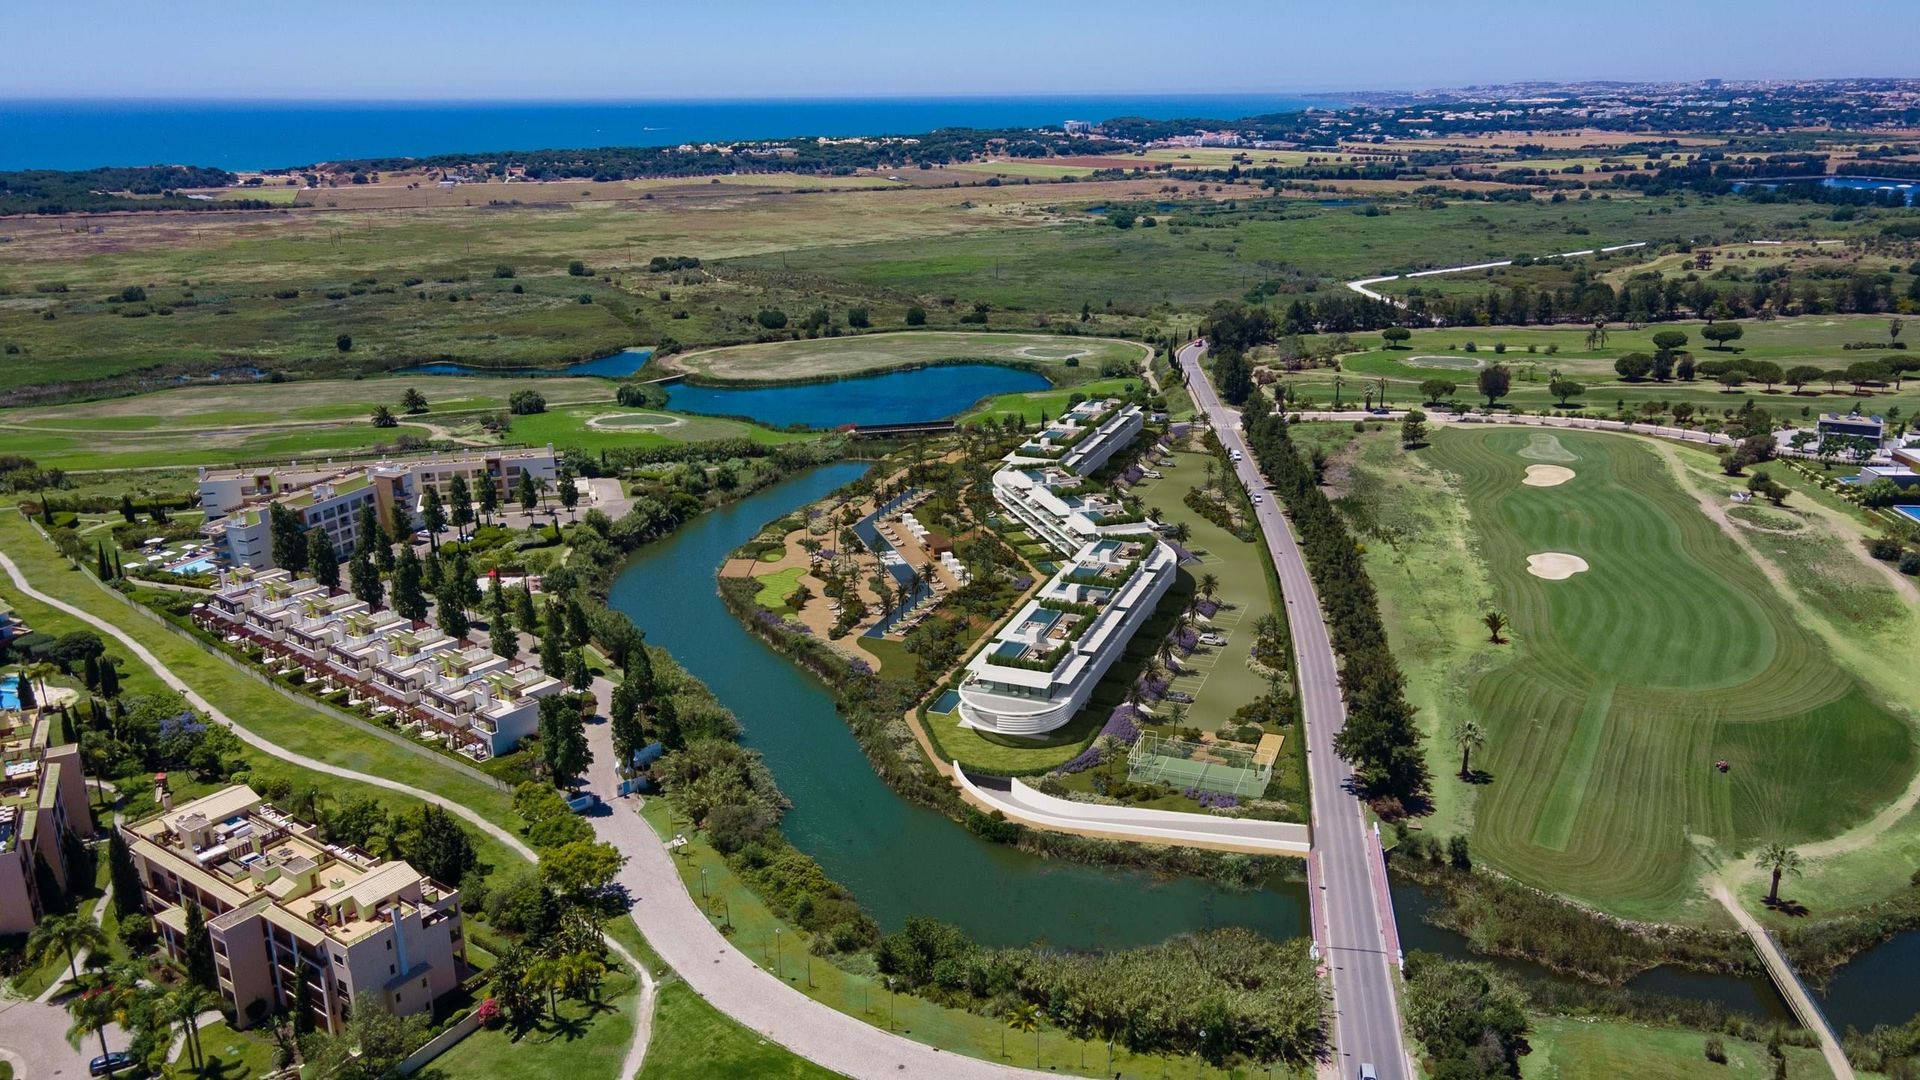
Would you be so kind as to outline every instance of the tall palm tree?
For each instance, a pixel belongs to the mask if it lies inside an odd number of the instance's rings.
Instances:
[[[1797,852],[1782,843],[1768,843],[1761,851],[1758,857],[1758,864],[1770,871],[1771,881],[1767,902],[1771,905],[1778,903],[1778,889],[1783,875],[1800,876],[1802,872],[1802,861]]]
[[[76,912],[44,918],[32,931],[27,944],[27,959],[37,965],[53,954],[63,951],[68,961],[70,976],[78,980],[77,953],[83,949],[90,952],[106,949],[108,944],[106,934],[89,918]]]
[[[1485,744],[1485,731],[1474,719],[1467,719],[1455,728],[1453,735],[1457,746],[1461,748],[1462,758],[1459,775],[1464,780],[1470,776],[1470,754]]]
[[[1219,579],[1216,574],[1209,572],[1202,574],[1199,583],[1199,592],[1210,600],[1215,599],[1220,583]]]
[[[102,1057],[110,1053],[105,1037],[105,1026],[124,1017],[134,991],[134,987],[113,977],[106,977],[69,998],[64,1005],[73,1022],[66,1033],[67,1042],[77,1050],[86,1036],[91,1033],[98,1038]],[[110,1068],[106,1075],[113,1075]]]
[[[162,1000],[162,1014],[180,1027],[192,1062],[197,1069],[205,1069],[205,1059],[199,1036],[198,1019],[202,1013],[218,1007],[219,999],[205,988],[189,983],[168,992]]]
[[[1028,1002],[1023,1002],[1010,1009],[1006,1016],[1007,1029],[1034,1034],[1036,1062],[1037,1069],[1039,1057],[1039,1033],[1041,1025],[1041,1014],[1038,1006]],[[1002,1056],[1006,1056],[1003,1031],[1003,1041]]]

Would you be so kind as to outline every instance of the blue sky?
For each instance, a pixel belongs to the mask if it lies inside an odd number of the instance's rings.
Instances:
[[[1920,3],[1904,0],[1613,0],[1607,3],[1370,0],[1366,3],[1223,0],[1190,3],[1132,0],[834,0],[830,3],[762,0],[567,0],[563,3],[487,0],[339,0],[314,4],[99,0],[5,0],[0,3],[0,97],[382,98],[680,98],[1338,90],[1446,86],[1530,79],[1920,75]]]

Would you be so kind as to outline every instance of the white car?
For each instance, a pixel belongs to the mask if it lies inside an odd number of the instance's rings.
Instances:
[[[1264,496],[1260,493],[1256,492],[1251,495],[1252,502],[1256,505],[1262,504],[1264,500]]]

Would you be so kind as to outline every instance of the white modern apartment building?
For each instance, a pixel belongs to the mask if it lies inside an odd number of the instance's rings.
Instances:
[[[390,611],[372,611],[350,594],[334,594],[311,579],[294,579],[284,570],[253,572],[243,568],[226,572],[222,587],[193,609],[197,622],[220,634],[260,645],[269,658],[296,664],[310,677],[346,687],[356,701],[369,701],[417,730],[445,739],[450,747],[479,760],[509,752],[537,729],[539,700],[564,690],[562,683],[541,671],[430,627],[419,627]]]
[[[1081,476],[1089,475],[1108,462],[1114,454],[1132,442],[1144,428],[1145,414],[1141,406],[1124,404],[1120,399],[1089,399],[1074,406],[1007,455],[1009,465],[1053,465]]]
[[[1130,513],[1111,492],[1084,479],[1136,439],[1145,425],[1144,410],[1116,399],[1094,399],[1078,404],[1007,455],[992,481],[995,498],[1015,519],[1063,556],[1077,552],[1089,538],[1141,531],[1144,517]]]
[[[1085,705],[1098,681],[1124,652],[1130,639],[1149,618],[1177,575],[1177,557],[1172,549],[1148,533],[1091,539],[969,662],[966,677],[959,691],[961,721],[969,726],[1004,735],[1039,736],[1064,725]]]
[[[343,558],[358,545],[361,512],[371,504],[383,521],[390,521],[391,506],[404,505],[417,523],[426,489],[435,489],[443,500],[449,498],[454,477],[463,476],[476,496],[481,484],[492,485],[501,505],[511,504],[523,474],[531,473],[536,483],[551,484],[559,474],[553,446],[541,448],[462,452],[378,462],[371,465],[200,470],[199,497],[208,522],[205,533],[224,547],[229,564],[263,570],[272,566],[271,519],[266,507],[276,502],[296,512],[307,529],[326,528],[334,548]]]

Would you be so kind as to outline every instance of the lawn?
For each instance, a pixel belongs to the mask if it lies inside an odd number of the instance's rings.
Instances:
[[[1870,816],[1905,787],[1916,766],[1911,734],[1798,620],[1790,603],[1680,487],[1661,454],[1638,439],[1561,431],[1543,448],[1538,432],[1447,430],[1425,454],[1456,477],[1471,517],[1473,544],[1492,582],[1492,603],[1511,620],[1510,643],[1484,670],[1462,667],[1465,710],[1437,701],[1442,731],[1472,715],[1489,731],[1479,762],[1490,775],[1477,796],[1475,854],[1522,879],[1631,918],[1683,917],[1695,899],[1703,852],[1719,859],[1773,840],[1796,843],[1833,835]],[[1557,582],[1529,574],[1528,555],[1565,552],[1585,559],[1591,569]],[[1558,487],[1523,487],[1523,470],[1548,450],[1576,474]],[[1389,592],[1420,586],[1380,577]]]
[[[1696,1031],[1654,1027],[1624,1022],[1537,1017],[1528,1037],[1533,1051],[1521,1059],[1522,1080],[1611,1080],[1618,1077],[1632,1077],[1636,1080],[1684,1080],[1702,1075],[1760,1080],[1776,1076],[1775,1063],[1761,1043],[1722,1037],[1728,1061],[1722,1066],[1705,1058],[1706,1035]],[[1817,1048],[1787,1047],[1787,1076],[1796,1080],[1832,1076]]]
[[[634,1013],[640,999],[633,976],[623,968],[607,976],[598,999],[584,1002],[560,998],[558,1016],[544,1014],[534,1027],[516,1037],[511,1028],[477,1031],[434,1060],[428,1068],[462,1080],[508,1080],[531,1076],[569,1077],[578,1080],[589,1077],[617,1076],[633,1034]]]
[[[1123,394],[1139,384],[1139,380],[1115,378],[1098,380],[1076,386],[1070,390],[1060,389],[1022,392],[1001,395],[988,399],[960,418],[960,423],[971,423],[986,419],[1000,420],[1009,415],[1015,415],[1028,424],[1040,423],[1042,417],[1055,418],[1072,407],[1072,399],[1075,394],[1094,397],[1110,394]]]
[[[755,597],[755,604],[779,615],[789,615],[795,612],[785,604],[785,598],[797,588],[801,578],[808,572],[805,567],[796,566],[758,577],[759,590]]]
[[[922,331],[881,333],[746,345],[683,354],[667,358],[668,365],[708,381],[814,381],[960,359],[1001,361],[1040,366],[1055,382],[1070,382],[1077,374],[1096,375],[1105,361],[1117,361],[1132,364],[1149,359],[1149,348],[1138,343],[1099,338],[1056,335]],[[1075,368],[1065,366],[1068,359],[1077,360]]]
[[[275,1072],[276,1049],[272,1042],[257,1032],[237,1032],[222,1020],[199,1028],[200,1043],[206,1058],[205,1066],[198,1075],[206,1080],[245,1080],[252,1077],[263,1077]],[[184,1078],[189,1073],[183,1069],[177,1073]],[[187,1059],[184,1051],[178,1061],[183,1062]]]
[[[725,1017],[684,983],[674,982],[662,987],[657,998],[654,1035],[639,1080],[733,1080],[739,1076],[770,1080],[826,1080],[837,1075],[795,1055]]]

